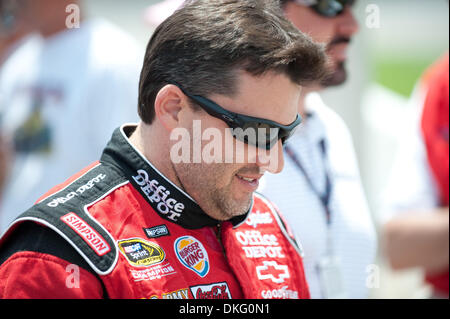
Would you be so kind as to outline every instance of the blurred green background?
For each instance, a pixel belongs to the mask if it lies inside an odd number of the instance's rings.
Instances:
[[[405,97],[409,97],[411,94],[418,78],[420,77],[430,64],[434,63],[435,57],[433,56],[431,57],[424,57],[412,59],[390,58],[385,58],[381,57],[374,60],[374,81],[384,86]]]

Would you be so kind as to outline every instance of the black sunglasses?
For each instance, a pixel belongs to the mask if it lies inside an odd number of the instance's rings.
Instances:
[[[356,0],[295,0],[293,1],[301,5],[310,7],[316,11],[316,12],[322,16],[329,17],[335,17],[343,13],[346,6],[352,6]]]
[[[253,117],[240,114],[229,111],[212,101],[202,96],[196,95],[192,95],[185,91],[179,84],[172,83],[182,90],[183,93],[191,99],[210,115],[223,121],[232,129],[231,132],[235,138],[245,143],[269,150],[281,139],[283,145],[294,132],[302,120],[299,114],[294,122],[286,126],[273,121],[261,118]]]

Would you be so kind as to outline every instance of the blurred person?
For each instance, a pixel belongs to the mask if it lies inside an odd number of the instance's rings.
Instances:
[[[348,47],[359,28],[352,11],[355,1],[342,0],[294,1],[285,0],[280,2],[287,18],[300,30],[308,34],[316,41],[325,45],[330,61],[331,74],[317,86],[304,88],[298,110],[300,114],[304,115],[305,121],[285,146],[286,164],[284,170],[278,175],[268,174],[263,180],[259,190],[274,201],[282,212],[303,246],[305,271],[312,298],[367,298],[369,293],[367,285],[368,268],[374,261],[376,253],[376,235],[362,185],[352,140],[349,130],[341,118],[323,102],[317,92],[344,84],[347,78],[346,64]]]
[[[273,205],[264,197],[255,193],[260,178],[266,171],[279,172],[283,166],[282,145],[301,121],[297,108],[302,86],[321,80],[326,71],[326,55],[322,47],[314,43],[286,20],[277,2],[270,0],[198,0],[189,3],[165,20],[154,32],[148,44],[140,79],[138,111],[142,122],[136,124],[126,124],[115,130],[100,159],[42,197],[36,205],[18,218],[0,242],[0,297],[7,298],[255,298],[309,298],[309,293],[302,266],[301,251]],[[203,156],[198,163],[191,152],[187,161],[175,161],[173,151],[180,142],[172,137],[174,132],[187,133],[189,150],[193,150],[196,141],[195,126],[200,121],[199,136],[213,130],[220,133],[214,144],[227,152],[208,162]],[[81,268],[77,288],[67,284],[67,266]],[[243,128],[256,130],[271,127],[276,134],[242,135]],[[199,146],[202,155],[209,144]]]
[[[14,74],[8,74],[8,80],[9,86],[17,81],[26,82],[29,75],[28,70],[33,67],[34,59],[30,57],[35,55],[40,41],[40,37],[33,33],[30,23],[27,23],[22,10],[19,10],[23,0],[0,0],[0,82],[4,83],[4,74],[2,66],[12,54],[22,63],[16,65]],[[0,201],[3,192],[3,188],[11,165],[11,148],[9,139],[0,133]],[[6,95],[6,89],[3,85],[0,94],[0,107]]]
[[[384,214],[383,218],[384,230],[383,235],[385,252],[391,265],[394,270],[416,267],[422,268],[426,275],[426,281],[433,287],[433,296],[439,298],[448,298],[449,294],[449,57],[448,53],[427,70],[419,82],[411,100],[412,105],[416,110],[418,115],[414,127],[401,138],[400,150],[395,161],[386,191]]]
[[[31,29],[29,24],[25,23],[23,17],[17,7],[20,5],[21,0],[0,0],[0,66],[10,52],[14,51],[14,47],[20,42],[20,40],[30,33]]]
[[[138,82],[142,52],[131,37],[115,26],[101,19],[88,20],[83,17],[83,12],[78,1],[66,0],[20,0],[16,7],[22,18],[32,30],[42,35],[43,41],[26,42],[5,60],[0,70],[0,135],[11,146],[9,151],[12,161],[6,175],[0,202],[0,232],[4,231],[12,220],[31,206],[44,192],[98,157],[109,138],[111,130],[124,121],[137,121],[135,108],[137,104]]]

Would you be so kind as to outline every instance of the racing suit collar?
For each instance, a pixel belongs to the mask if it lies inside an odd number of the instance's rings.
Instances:
[[[195,201],[195,200],[173,183],[161,173],[130,143],[128,138],[133,133],[137,126],[136,124],[125,124],[115,130],[111,139],[104,150],[100,161],[102,164],[115,166],[120,169],[133,186],[162,218],[188,229],[197,229],[210,226],[216,226],[222,222],[212,218],[205,213]],[[251,206],[249,211],[243,215],[234,217],[230,221],[236,227],[243,223],[248,216],[252,208]]]

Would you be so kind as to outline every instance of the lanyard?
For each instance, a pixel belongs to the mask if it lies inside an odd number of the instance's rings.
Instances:
[[[331,225],[331,218],[330,201],[332,189],[332,185],[326,163],[326,150],[325,141],[323,138],[319,143],[321,151],[324,164],[325,172],[325,180],[326,184],[325,191],[322,195],[314,185],[310,176],[307,172],[304,166],[295,152],[287,144],[284,148],[287,154],[293,161],[297,168],[301,171],[305,178],[308,184],[311,189],[316,195],[320,200],[326,215],[326,222],[328,227],[332,226]]]

